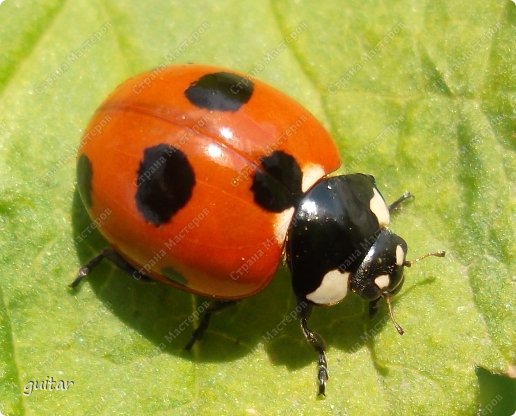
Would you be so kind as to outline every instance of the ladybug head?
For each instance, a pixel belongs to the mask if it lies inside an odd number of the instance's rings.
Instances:
[[[403,270],[405,266],[409,267],[416,262],[428,256],[434,256],[443,257],[445,253],[443,251],[427,254],[413,261],[406,260],[407,246],[406,242],[400,237],[389,230],[384,228],[380,231],[376,240],[369,250],[367,254],[355,273],[351,276],[350,285],[352,291],[372,302],[376,301],[381,298],[385,299],[388,305],[390,317],[399,333],[403,335],[403,330],[399,324],[394,319],[391,306],[391,300],[392,296],[399,292],[404,282]]]
[[[407,244],[403,239],[387,229],[381,229],[376,240],[369,250],[364,259],[351,279],[351,289],[366,299],[372,301],[382,297],[392,296],[400,290],[403,284],[404,279],[403,274],[407,249]]]

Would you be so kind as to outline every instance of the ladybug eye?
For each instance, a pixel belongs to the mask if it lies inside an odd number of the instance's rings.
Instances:
[[[388,293],[392,296],[398,293],[401,289],[403,285],[404,281],[404,276],[402,275],[396,285],[391,288],[389,288]]]
[[[390,274],[383,274],[378,276],[374,279],[374,283],[380,291],[383,294],[392,296],[400,291],[404,281],[403,272],[403,268],[397,268],[394,273]]]

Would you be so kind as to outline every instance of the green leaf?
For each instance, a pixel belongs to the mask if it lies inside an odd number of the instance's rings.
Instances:
[[[382,2],[374,1],[262,2],[78,1],[46,0],[27,2],[8,0],[0,5],[0,379],[0,412],[5,415],[60,414],[295,414],[454,415],[473,414],[482,402],[481,414],[488,414],[489,397],[480,394],[476,367],[500,374],[514,373],[516,320],[514,279],[515,87],[516,6],[510,1],[455,0]],[[403,206],[391,227],[408,241],[412,257],[440,248],[448,251],[445,260],[432,258],[407,271],[406,285],[394,302],[395,315],[407,332],[401,338],[391,326],[384,306],[373,321],[367,319],[365,302],[353,296],[333,308],[317,309],[309,322],[327,340],[330,375],[326,400],[316,400],[315,354],[305,342],[294,317],[295,303],[284,268],[265,291],[216,316],[204,339],[189,353],[182,351],[203,300],[162,285],[137,283],[106,263],[75,293],[66,289],[79,267],[106,244],[87,218],[75,188],[75,153],[84,127],[100,102],[120,83],[136,73],[161,65],[186,62],[209,63],[245,71],[283,90],[304,104],[326,125],[340,147],[344,170],[373,173],[384,195],[392,201],[408,188],[416,195],[415,203]],[[31,381],[50,379],[74,381],[67,391],[37,390],[26,396]]]

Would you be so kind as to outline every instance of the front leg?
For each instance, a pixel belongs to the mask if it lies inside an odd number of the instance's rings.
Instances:
[[[320,335],[308,328],[307,321],[311,313],[312,305],[306,300],[298,298],[298,305],[299,311],[298,315],[303,333],[306,339],[312,346],[319,355],[318,362],[318,395],[322,395],[325,396],[326,383],[329,377],[328,375],[327,362],[325,352],[325,345]]]
[[[414,196],[409,192],[405,192],[404,194],[388,206],[390,214],[391,213],[398,208],[398,206],[404,202],[409,199],[414,198]]]

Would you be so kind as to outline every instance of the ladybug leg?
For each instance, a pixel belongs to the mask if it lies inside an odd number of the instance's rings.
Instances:
[[[234,305],[238,301],[224,301],[216,300],[211,302],[204,312],[201,318],[199,325],[193,332],[188,342],[185,347],[186,350],[190,350],[196,341],[200,340],[208,327],[212,314],[221,311],[229,306]]]
[[[375,300],[369,302],[369,318],[373,318],[376,314],[378,310],[378,303],[381,298],[379,298]]]
[[[414,196],[409,192],[405,192],[404,194],[392,203],[389,206],[389,212],[391,212],[391,213],[398,208],[398,206],[408,199],[414,198]]]
[[[80,284],[83,279],[87,277],[92,270],[96,267],[101,260],[105,258],[130,275],[137,280],[152,281],[152,278],[140,272],[130,264],[112,248],[106,248],[99,254],[93,258],[80,268],[78,273],[74,281],[70,285],[71,288],[76,288]]]
[[[325,396],[326,383],[328,379],[328,375],[327,362],[325,352],[325,345],[320,335],[307,327],[307,322],[312,310],[312,305],[303,299],[299,299],[298,304],[299,312],[298,317],[300,321],[302,331],[306,339],[312,346],[319,355],[318,362],[318,395],[322,395]]]

